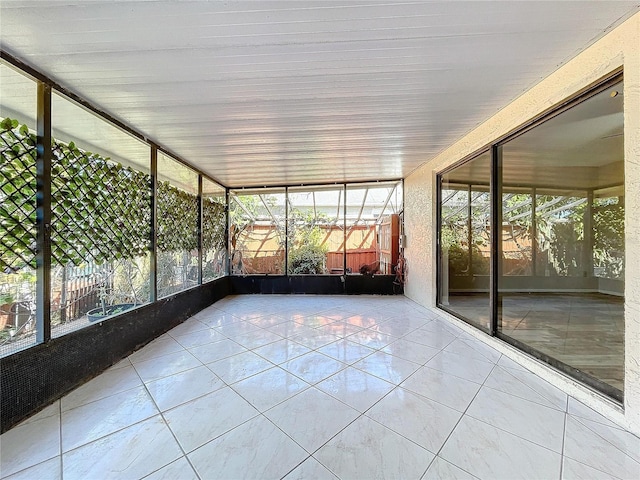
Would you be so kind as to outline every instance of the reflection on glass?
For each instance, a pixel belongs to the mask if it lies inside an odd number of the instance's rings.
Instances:
[[[159,152],[157,166],[158,187],[157,192],[158,229],[157,234],[157,293],[159,299],[198,285],[198,174],[176,161]]]
[[[37,90],[35,82],[18,73],[0,62],[0,204],[3,219],[0,223],[0,357],[34,345],[36,341],[36,325],[35,318],[36,296],[35,248],[36,230],[36,123],[35,119]]]
[[[386,232],[382,234],[387,238],[398,238],[399,215],[403,207],[402,182],[393,183],[359,184],[347,185],[346,200],[346,257],[347,273],[352,274],[373,275],[377,273],[392,274],[394,268],[398,261],[398,252],[397,248],[382,249],[379,241],[380,231],[395,228],[394,232]]]
[[[59,336],[70,331],[124,312],[150,300],[150,230],[151,198],[149,169],[150,161],[150,150],[148,146],[60,95],[55,93],[52,97],[52,127],[53,143],[51,204],[52,216],[51,239],[52,266],[51,275],[51,310],[52,336]]]
[[[440,250],[439,304],[448,310],[455,313],[471,323],[486,329],[490,328],[489,281],[491,250],[490,245],[490,224],[491,210],[489,188],[491,158],[488,152],[477,157],[461,166],[442,175],[441,179]]]
[[[323,187],[307,188],[289,188],[288,196],[288,273],[293,275],[308,274],[341,274],[344,268],[343,264],[344,252],[344,224],[343,219],[344,187]]]
[[[256,274],[284,274],[286,234],[285,216],[286,212],[284,189],[261,189],[259,190],[235,190],[230,192],[229,208],[230,222],[229,238],[231,255],[230,262],[231,274],[237,275]]]
[[[611,188],[595,191],[592,210],[593,246],[592,251],[593,275],[601,279],[624,280],[624,189],[621,187]]]
[[[225,243],[226,221],[226,193],[224,188],[216,183],[203,178],[202,205],[202,227],[203,283],[226,275],[227,263],[226,259],[227,253],[227,249]]]
[[[585,250],[584,235],[585,229],[584,220],[587,204],[587,192],[565,192],[545,195],[536,195],[536,206],[535,210],[537,241],[537,262],[536,275],[546,276],[583,277],[587,275],[587,266],[585,262]]]
[[[531,275],[533,271],[533,248],[532,227],[534,223],[533,214],[533,197],[530,191],[522,191],[518,189],[514,189],[510,192],[502,194],[503,214],[502,241],[502,256],[503,275],[516,276]]]
[[[500,332],[544,354],[621,391],[624,383],[623,353],[624,347],[624,181],[623,158],[623,113],[622,84],[618,83],[505,144],[502,148],[502,213],[502,274],[499,280],[501,309],[498,327]]]

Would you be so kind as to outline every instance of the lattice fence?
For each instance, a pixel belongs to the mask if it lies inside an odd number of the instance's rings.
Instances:
[[[150,175],[121,165],[95,154],[78,149],[73,143],[65,145],[55,141],[53,150],[52,173],[52,262],[59,264],[70,264],[78,265],[82,262],[92,260],[99,264],[111,260],[146,255],[150,246],[150,218],[151,208]]]
[[[212,198],[203,197],[202,238],[202,246],[203,250],[216,250],[224,248],[225,240],[226,222],[224,222],[225,214],[225,205]]]
[[[51,245],[53,265],[76,265],[89,261],[99,264],[112,260],[132,258],[144,255],[148,252],[151,238],[150,222],[151,204],[150,175],[119,164],[99,155],[79,149],[73,142],[67,144],[54,140],[52,166],[52,224]],[[36,174],[36,135],[16,120],[4,119],[0,125],[1,150],[0,179],[0,269],[8,273],[26,266],[35,268]],[[191,251],[197,248],[197,197],[181,190],[167,182],[160,182],[157,191],[158,213],[158,249],[165,252]],[[203,204],[203,248],[224,248],[224,205],[205,197]]]
[[[184,251],[189,251],[197,249],[197,237],[198,203],[197,196],[178,189],[167,182],[159,182],[157,193],[158,226],[157,239],[157,247],[159,251],[167,252]]]
[[[0,270],[6,273],[10,273],[18,270],[25,265],[35,268],[36,208],[36,136],[31,134],[25,125],[20,126],[17,120],[3,119],[0,125],[0,146],[1,150],[0,161]]]

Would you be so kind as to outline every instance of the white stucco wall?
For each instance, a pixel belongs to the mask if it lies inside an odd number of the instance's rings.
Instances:
[[[437,172],[488,144],[557,104],[581,91],[620,68],[624,69],[625,189],[626,201],[625,232],[626,273],[625,284],[625,384],[623,409],[586,388],[499,341],[464,325],[473,335],[478,336],[574,396],[640,436],[640,214],[640,104],[640,12],[610,32],[492,117],[405,179],[405,221],[406,243],[405,256],[408,268],[408,281],[405,288],[406,296],[427,307],[435,307],[435,238],[436,228],[435,177]]]

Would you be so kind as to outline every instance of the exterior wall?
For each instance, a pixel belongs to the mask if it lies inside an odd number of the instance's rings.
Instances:
[[[572,380],[503,343],[459,322],[465,329],[498,349],[619,424],[640,435],[640,274],[640,217],[637,213],[640,209],[640,12],[629,19],[579,54],[531,89],[405,179],[405,231],[407,240],[404,252],[408,268],[405,295],[425,307],[435,307],[436,283],[435,261],[436,209],[435,181],[437,172],[485,146],[620,68],[624,70],[625,191],[625,245],[626,261],[625,298],[625,385],[623,409]]]

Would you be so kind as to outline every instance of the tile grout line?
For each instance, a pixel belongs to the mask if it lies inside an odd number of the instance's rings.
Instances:
[[[176,442],[178,446],[198,477],[200,478],[187,456],[182,446],[169,426],[164,416],[164,412],[160,408],[156,402],[155,398],[151,394],[145,381],[141,377],[134,363],[130,362],[133,369],[141,382],[141,384],[131,388],[103,398],[108,398],[114,395],[138,388],[142,386],[156,409],[158,413],[149,417],[142,419],[137,422],[133,423],[108,434],[76,447],[68,451],[72,451],[119,432],[148,420],[159,414],[163,421],[163,422]],[[183,349],[197,360],[201,365],[191,368],[162,377],[156,378],[148,382],[152,382],[170,377],[199,368],[200,366],[204,366],[207,370],[211,371],[202,361],[189,352],[183,346]],[[157,471],[178,460],[177,458],[174,461],[162,466],[145,476],[145,477],[152,474]],[[153,357],[147,360],[157,359],[167,355],[161,355],[157,357]],[[224,381],[213,372],[210,372],[218,378],[226,385]],[[189,402],[184,402],[181,404],[177,405],[171,408],[175,408]],[[209,393],[196,397],[199,398],[208,394]],[[96,401],[83,404],[88,405]],[[62,414],[61,416],[61,428],[62,426]],[[101,398],[95,401],[103,400]],[[77,408],[83,405],[81,405],[73,408]],[[61,450],[62,448],[62,439],[61,441]],[[181,353],[179,352],[171,352],[174,353]]]
[[[138,388],[145,383],[141,380],[141,384],[135,385],[129,388],[116,392],[104,396],[84,403],[79,404],[71,408],[65,409],[67,410],[63,410],[61,405],[61,419],[63,413],[70,412],[77,409],[112,397]],[[74,391],[72,391],[60,399],[61,404],[62,403],[62,399]],[[134,371],[136,375],[140,378],[137,371],[136,371],[134,366]],[[167,378],[166,376],[161,378]],[[99,377],[94,378],[100,378]]]
[[[238,353],[210,362],[206,364],[189,351],[189,349],[185,348],[179,341],[168,332],[167,331],[168,337],[177,342],[183,349],[185,351],[189,353],[199,361],[200,365],[192,368],[154,379],[149,381],[149,383],[159,380],[173,377],[182,373],[196,369],[200,366],[204,366],[217,378],[221,381],[224,386],[217,389],[212,392],[209,392],[170,408],[165,411],[168,411],[210,394],[223,388],[229,388],[238,395],[256,410],[258,414],[250,419],[237,425],[218,436],[209,440],[202,445],[191,451],[192,452],[213,441],[218,438],[231,432],[238,427],[260,416],[265,418],[288,438],[305,451],[308,455],[301,462],[284,475],[286,476],[312,457],[326,469],[333,474],[333,471],[328,468],[313,456],[329,442],[342,432],[364,416],[376,423],[400,436],[405,439],[423,448],[421,445],[370,417],[366,416],[368,412],[386,398],[398,388],[405,388],[400,385],[416,375],[419,369],[428,368],[438,371],[440,371],[431,367],[427,366],[427,363],[432,360],[437,353],[429,358],[425,363],[415,363],[419,367],[406,377],[401,379],[398,383],[392,382],[383,378],[354,366],[355,364],[376,353],[381,352],[387,355],[414,363],[412,360],[407,360],[388,353],[383,350],[399,340],[404,339],[407,341],[411,341],[409,338],[411,334],[423,327],[421,326],[399,337],[392,335],[393,339],[391,343],[380,347],[372,349],[373,351],[352,363],[348,363],[326,354],[320,350],[330,344],[342,341],[349,341],[349,335],[343,337],[337,336],[336,339],[329,344],[323,345],[310,349],[310,351],[291,359],[286,360],[280,364],[275,364],[268,359],[255,352],[256,349],[267,346],[280,340],[257,346],[253,348],[248,348],[232,339],[235,337],[229,337],[222,333],[218,332],[227,339],[242,346],[247,352],[251,352],[268,362],[272,365],[269,369],[275,366],[292,375],[302,380],[305,384],[309,384],[305,389],[269,408],[269,410],[287,401],[292,399],[306,391],[310,388],[315,388],[320,391],[343,404],[353,409],[351,406],[339,399],[334,397],[329,393],[319,389],[317,385],[331,377],[339,374],[347,368],[352,367],[356,370],[365,374],[370,375],[383,381],[391,384],[392,388],[363,412],[356,409],[357,414],[356,418],[340,430],[328,440],[315,450],[310,453],[272,421],[264,413],[259,410],[250,402],[249,402],[233,388],[233,386],[225,381],[209,368],[209,364],[231,358],[240,354]],[[323,379],[317,382],[311,383],[298,376],[282,367],[281,365],[312,352],[319,353],[345,365],[344,368],[332,373],[329,377]],[[493,365],[489,373],[485,378],[480,387],[471,400],[458,420],[449,433],[436,454],[423,473],[422,478],[427,473],[446,445],[464,417],[467,416],[495,428],[516,436],[528,442],[536,444],[536,443],[514,434],[503,429],[490,424],[474,417],[468,414],[469,407],[473,404],[483,387],[495,390],[486,385],[487,380],[494,371],[495,373],[499,360],[505,356],[501,354],[497,362],[492,362],[489,358],[485,359],[488,363],[492,363]],[[610,444],[619,451],[631,458],[627,453],[623,451],[594,430],[580,418],[569,414],[568,410],[571,397],[566,395],[565,403],[564,418],[563,435],[561,451],[561,455],[560,478],[562,478],[564,471],[564,459],[570,457],[565,457],[565,443],[567,436],[567,425],[570,417],[581,424],[590,431]],[[186,457],[189,464],[197,476],[200,477],[193,465],[187,456],[187,454],[175,435],[169,426],[164,416],[165,412],[161,411],[149,390],[146,382],[142,381],[135,364],[130,361],[130,365],[134,367],[134,371],[140,380],[146,392],[150,397],[165,425],[168,428],[179,447],[184,457]],[[266,327],[250,322],[262,318],[267,318],[270,314],[250,320],[239,319],[236,323],[245,322],[256,327],[255,331],[256,333],[266,331],[281,337],[281,340],[286,340],[295,343],[295,341],[281,335],[281,334],[271,331]],[[59,465],[61,476],[64,472],[64,464],[62,460],[63,455],[62,448],[62,402],[61,399],[58,406],[58,410],[60,417],[59,431],[60,441],[60,461]],[[507,368],[501,367],[503,370],[520,383],[527,386],[532,391],[536,393],[549,402],[552,402],[547,397],[546,393],[544,394],[541,393],[521,379],[510,373],[510,372]],[[92,441],[79,446],[69,451],[72,451],[111,435],[150,419],[155,415],[152,415],[151,417],[143,419],[137,422],[110,433]],[[459,336],[438,350],[442,353],[453,342],[459,339],[465,343],[480,355],[484,357],[484,355],[476,350],[463,339],[461,340]],[[441,403],[436,400],[431,399],[411,390],[407,390],[412,393],[435,402],[436,403]],[[260,374],[264,371],[258,372],[235,382],[234,384]],[[142,361],[156,360],[170,354],[167,354],[156,357],[152,357]],[[318,334],[331,334],[320,330],[324,326],[316,327]],[[146,476],[151,475],[159,470],[166,467],[166,465],[146,475]],[[459,468],[458,466],[441,457],[439,458]],[[426,325],[436,320],[432,319],[424,323]],[[539,405],[545,406],[548,408],[553,408],[546,405],[535,402],[533,402]],[[304,317],[308,317],[318,315],[310,313]],[[468,356],[456,354],[462,358],[469,358]],[[370,348],[363,344],[355,342],[360,346]],[[167,466],[179,460],[179,458],[167,464]],[[128,391],[139,386],[135,386],[123,391]],[[215,330],[214,328],[204,324],[209,329]],[[212,342],[204,345],[212,345],[217,342]],[[362,329],[361,331],[369,330],[371,328],[367,327],[366,329]],[[393,320],[393,318],[387,318],[385,321]],[[447,375],[451,375],[446,372],[439,372]],[[556,407],[554,410],[563,411]],[[334,324],[342,321],[338,320],[332,324]],[[423,345],[426,347],[433,348],[428,345]],[[451,377],[462,378],[455,375]],[[334,309],[336,307],[332,307],[330,310]],[[170,352],[174,354],[179,352]],[[457,352],[448,352],[452,354]],[[417,342],[412,342],[421,345]],[[303,323],[298,325],[305,325]],[[442,405],[448,406],[449,405],[441,404]],[[231,315],[229,312],[224,312],[227,313]],[[383,321],[380,325],[384,324]],[[606,427],[609,426],[602,424]],[[549,449],[541,445],[544,448]]]
[[[62,426],[63,422],[62,409],[62,399],[58,399],[59,408],[58,406],[59,412],[59,431],[60,453],[60,462],[59,462],[60,480],[64,480],[64,464],[63,455],[62,432]]]
[[[562,439],[561,454],[561,458],[560,473],[559,480],[563,480],[565,457],[565,444],[567,432],[567,420],[569,404],[569,396],[567,395],[566,405],[566,409],[564,413],[563,435]]]
[[[597,467],[592,466],[585,463],[581,461],[576,460],[570,457],[565,457],[566,459],[584,466],[597,471],[601,473],[607,477],[601,477],[604,478],[616,480],[629,480],[622,477],[619,477],[614,475],[609,472],[606,472]]]
[[[289,471],[284,474],[281,478],[285,477],[312,456],[309,452],[284,431],[261,411],[256,406],[230,385],[227,385],[229,388],[244,400],[253,408],[258,412],[258,415],[254,416],[215,438],[211,439],[201,446],[196,448],[201,448],[215,439],[227,434],[234,430],[238,427],[256,418],[261,416],[269,422],[303,450],[303,451],[309,455],[301,462],[295,466]],[[290,397],[280,402],[266,410],[267,411],[297,396],[313,387],[311,384],[310,386]],[[288,373],[285,369],[281,369]]]
[[[524,441],[538,446],[558,455],[562,457],[562,453],[554,450],[547,446],[543,445],[539,443],[523,437],[515,433],[509,431],[504,428],[494,425],[476,417],[472,415],[464,413],[470,418],[496,429],[518,438]]]
[[[144,422],[158,415],[161,417],[163,422],[171,434],[179,448],[183,452],[183,456],[186,457],[184,450],[167,423],[163,413],[148,389],[146,384],[133,364],[134,371],[140,380],[142,384],[133,388],[137,388],[141,385],[156,409],[158,413],[145,418],[119,429],[115,431],[86,443],[78,446],[73,449],[69,450],[69,452],[90,444],[94,442],[125,430],[126,429]],[[174,462],[180,459],[176,459],[171,462],[162,466],[146,475],[144,476],[146,477]],[[176,374],[172,374],[162,378],[167,378]],[[192,467],[191,463],[187,457],[187,460]],[[187,371],[200,367],[195,367],[192,369],[188,369]],[[200,478],[196,471],[194,470],[199,479]],[[176,373],[182,373],[181,371]],[[132,390],[129,389],[125,391]]]
[[[63,453],[63,454],[67,454],[74,451],[91,444],[101,440],[117,433],[119,433],[133,426],[138,425],[155,417],[162,413],[158,411],[158,412],[146,418],[137,421],[126,426],[109,433],[83,444],[77,446]]]
[[[314,455],[334,438],[354,423],[363,417],[371,420],[394,433],[411,442],[428,451],[429,450],[404,436],[387,427],[383,425],[371,418],[366,415],[366,411],[367,412],[376,405],[397,388],[399,388],[399,384],[395,384],[387,380],[377,376],[373,375],[373,376],[393,385],[393,388],[379,399],[370,406],[363,412],[361,412],[343,401],[322,390],[318,389],[315,385],[327,379],[325,379],[310,386],[310,388],[315,388],[321,392],[328,395],[332,398],[342,403],[348,407],[353,409],[358,412],[358,416],[352,421],[347,424],[346,426],[339,430],[325,442],[312,452],[310,453],[309,457],[302,462],[291,470],[285,474],[285,476],[289,474],[299,466],[310,458],[312,458],[315,460],[326,469],[335,476],[339,479],[338,475],[325,465],[317,458]],[[370,354],[355,362],[356,363],[362,360],[386,347],[386,346],[375,350]],[[347,364],[347,367],[326,378],[330,378],[333,376],[338,374],[347,368],[352,367],[354,364]],[[303,392],[301,392],[288,399],[283,401],[278,404],[279,405],[298,395]],[[284,432],[293,442],[299,445],[294,439]],[[355,369],[360,371],[366,374],[371,374],[367,372],[354,367]],[[416,369],[412,374],[407,377],[408,378],[417,372]],[[301,446],[305,452],[308,451]],[[346,340],[346,337],[343,337],[342,340]],[[275,423],[274,424],[278,429],[279,427]],[[421,478],[424,474],[424,471],[422,476],[421,474]],[[403,382],[406,378],[402,380]],[[268,417],[264,416],[268,419]],[[312,350],[315,351],[317,350]],[[387,352],[382,352],[385,353]],[[273,408],[276,406],[272,407]]]
[[[551,405],[553,403],[552,399],[547,396],[546,391],[544,394],[540,392],[530,385],[509,371],[504,368],[502,368],[506,373],[517,381],[548,401]],[[567,412],[569,395],[562,391],[563,390],[558,389],[562,394],[567,395],[567,406],[565,406],[565,410],[559,410],[558,406],[548,407],[560,411]],[[546,382],[543,378],[532,372],[528,370],[525,371],[531,374],[540,379]],[[552,387],[557,389],[557,388],[550,384],[548,384]]]
[[[163,422],[167,429],[171,434],[174,440],[178,446],[184,457],[187,461],[198,478],[200,480],[202,480],[200,476],[188,457],[184,449],[181,444],[178,440],[166,419],[163,412],[160,408],[155,399],[143,381],[143,383],[145,390],[158,411],[159,414]],[[144,477],[143,478],[147,477],[176,461],[180,459],[178,458],[167,464],[161,466]]]
[[[485,380],[473,397],[456,423],[449,433],[449,434],[442,444],[436,455],[433,459],[438,458],[443,449],[460,423],[467,413],[468,410],[483,387],[486,380],[497,366],[497,361],[492,369],[486,377]],[[476,477],[476,475],[453,463],[443,457],[440,457],[474,477]],[[424,473],[426,474],[426,470]]]
[[[191,371],[206,365],[199,359],[195,355],[189,354],[193,357],[201,364],[199,365],[167,375],[150,379],[146,381],[142,379],[137,369],[134,364],[134,369],[136,373],[139,377],[143,385],[146,387],[146,383],[149,382],[149,383],[154,382],[168,378],[169,378],[175,375]],[[126,390],[127,391],[131,390],[140,386],[139,385]],[[189,353],[191,352],[186,352]],[[118,392],[121,393],[123,392]]]
[[[340,430],[317,449],[310,455],[322,465],[329,471],[339,478],[337,474],[330,469],[325,465],[317,458],[313,455],[317,452],[334,438],[351,425],[361,418],[365,417],[370,420],[385,428],[420,447],[429,452],[434,453],[432,452],[421,445],[403,435],[388,427],[384,425],[372,418],[365,414],[369,411],[395,390],[395,389],[400,388],[400,384],[405,381],[416,373],[424,364],[412,373],[402,380],[400,383],[396,384],[371,374],[368,372],[355,368],[363,373],[371,375],[377,378],[393,385],[393,388],[379,399],[362,412],[357,411],[360,413],[355,419],[342,429]],[[420,477],[422,478],[426,472],[433,461],[427,467]],[[352,407],[341,400],[336,398],[336,400],[340,401],[346,405],[352,408]],[[369,356],[374,354],[372,352]],[[434,455],[434,459],[436,458]]]
[[[558,412],[566,413],[566,411],[556,406],[550,405],[544,404],[546,403],[541,403],[535,400],[511,393],[505,392],[494,387],[488,385],[484,385],[484,387],[494,391],[511,395],[519,399],[523,400],[554,410]],[[548,401],[544,396],[543,398]],[[499,365],[496,366],[500,367]],[[538,392],[533,391],[536,393]]]
[[[639,461],[632,457],[626,452],[621,449],[602,435],[591,428],[589,425],[585,424],[583,420],[589,420],[587,419],[583,419],[576,417],[568,413],[566,414],[586,428],[591,432],[606,442],[621,453],[632,460],[632,461],[640,466],[640,461]],[[613,428],[606,425],[600,424],[607,428]],[[622,431],[625,433],[629,433],[631,432]],[[638,443],[640,444],[640,439],[638,439]]]

